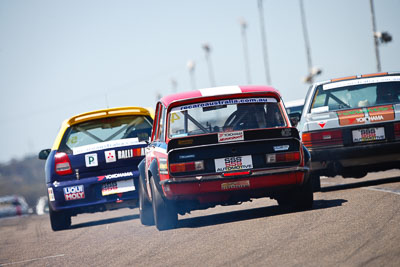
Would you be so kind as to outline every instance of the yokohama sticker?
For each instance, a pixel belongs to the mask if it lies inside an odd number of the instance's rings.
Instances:
[[[78,186],[65,187],[63,188],[65,200],[67,201],[74,200],[83,199],[85,198],[84,187],[83,185],[76,185]]]
[[[350,125],[365,124],[366,121],[374,122],[378,122],[394,120],[394,109],[392,105],[387,105],[385,106],[380,106],[372,107],[361,109],[361,108],[337,112],[339,119],[339,125]]]
[[[123,173],[119,173],[111,174],[103,176],[98,176],[98,181],[100,181],[104,179],[113,179],[118,178],[129,177],[133,176],[133,173],[131,172],[127,172]]]
[[[237,132],[232,132],[218,133],[218,142],[227,142],[240,141],[244,140],[244,135],[243,131],[235,131]]]

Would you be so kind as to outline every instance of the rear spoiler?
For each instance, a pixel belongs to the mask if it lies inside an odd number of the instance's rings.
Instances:
[[[294,127],[288,128],[282,128],[260,129],[250,130],[244,131],[244,140],[239,142],[253,140],[272,139],[287,138],[291,137],[300,140],[299,134],[298,130]],[[199,146],[204,145],[215,144],[219,143],[218,138],[218,133],[212,133],[214,134],[199,135],[187,137],[183,137],[171,139],[168,144],[167,151],[168,152],[173,149],[178,148],[182,148],[194,146]]]

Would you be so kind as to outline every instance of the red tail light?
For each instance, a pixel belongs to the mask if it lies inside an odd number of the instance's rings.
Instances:
[[[196,162],[192,162],[178,163],[170,164],[170,171],[171,173],[186,172],[195,171],[204,170],[204,161],[194,161]]]
[[[303,133],[302,138],[302,140],[305,146],[310,148],[320,146],[326,146],[343,145],[343,140],[342,131],[340,130],[334,130],[330,131],[315,132],[309,133]]]
[[[72,174],[72,170],[69,158],[67,154],[63,152],[57,152],[55,155],[55,172],[59,175],[63,175]]]
[[[266,157],[266,161],[269,165],[271,163],[290,162],[299,161],[300,159],[300,152],[286,152],[288,153],[283,153],[267,154]]]
[[[394,126],[394,131],[395,137],[396,139],[400,139],[400,123],[395,123]]]

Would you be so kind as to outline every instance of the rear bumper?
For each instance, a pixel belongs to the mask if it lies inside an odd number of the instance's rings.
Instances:
[[[49,200],[49,204],[54,211],[68,211],[73,215],[82,213],[102,211],[128,207],[137,207],[138,194],[137,187],[138,186],[137,177],[128,177],[130,179],[100,180],[96,177],[95,177],[78,180],[55,182],[51,184],[47,184]],[[133,180],[133,190],[121,193],[106,195],[102,196],[102,185],[109,182],[129,180]],[[71,192],[67,197],[64,188],[71,188],[76,189],[77,193]]]
[[[318,171],[326,175],[333,176],[331,175],[341,174],[341,168],[361,167],[364,171],[374,171],[387,170],[387,169],[399,167],[400,157],[400,142],[392,142],[388,143],[365,144],[355,146],[332,148],[322,148],[309,150],[311,154],[311,171]]]
[[[249,175],[236,176],[227,178],[220,175],[213,175],[202,177],[189,177],[185,178],[164,180],[159,183],[163,186],[164,195],[169,199],[179,200],[188,199],[186,200],[198,199],[209,194],[218,195],[224,195],[228,196],[231,194],[243,192],[245,194],[249,194],[253,191],[258,193],[263,192],[267,194],[273,192],[276,188],[300,185],[308,179],[309,167],[294,167],[292,168],[276,170],[260,171],[254,172]]]

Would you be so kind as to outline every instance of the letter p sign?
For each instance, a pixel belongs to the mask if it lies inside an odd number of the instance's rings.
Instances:
[[[87,154],[85,155],[85,159],[86,167],[89,167],[98,166],[98,162],[97,155],[96,153],[91,153],[93,154]]]

